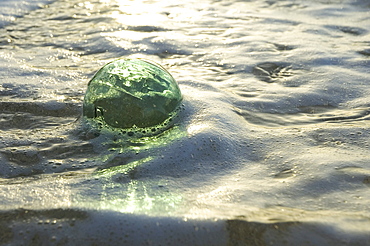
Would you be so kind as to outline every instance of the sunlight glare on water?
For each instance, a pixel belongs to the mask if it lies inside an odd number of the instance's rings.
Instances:
[[[107,245],[125,241],[126,245],[138,245],[154,241],[166,245],[247,245],[257,244],[294,245],[344,245],[348,242],[365,246],[369,241],[369,187],[370,182],[369,151],[369,109],[370,6],[367,1],[290,1],[256,1],[214,0],[173,2],[167,1],[83,1],[73,0],[37,1],[27,4],[23,1],[7,0],[0,3],[0,80],[0,155],[1,237],[5,244],[21,245],[32,240],[39,244],[74,242],[81,245],[102,244]],[[183,98],[177,117],[166,127],[154,130],[152,134],[135,134],[130,130],[114,131],[106,127],[83,122],[83,102],[88,83],[104,64],[121,58],[150,60],[163,66],[179,84]]]

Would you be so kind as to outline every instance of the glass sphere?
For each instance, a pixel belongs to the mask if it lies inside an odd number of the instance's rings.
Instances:
[[[142,128],[155,126],[160,124],[170,117],[178,108],[182,100],[182,96],[178,84],[170,74],[162,67],[152,62],[140,59],[118,59],[107,64],[100,69],[90,81],[85,95],[83,107],[83,115],[88,118],[96,119],[116,128],[128,128],[137,127]]]

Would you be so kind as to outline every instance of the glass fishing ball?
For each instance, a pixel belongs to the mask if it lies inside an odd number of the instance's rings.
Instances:
[[[83,115],[89,118],[98,119],[115,128],[150,127],[160,124],[170,117],[178,108],[182,100],[182,96],[177,83],[171,75],[162,67],[152,62],[140,59],[121,59],[110,62],[101,68],[90,81],[85,95],[83,107]]]

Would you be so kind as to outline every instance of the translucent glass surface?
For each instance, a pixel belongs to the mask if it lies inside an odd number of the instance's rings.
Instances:
[[[102,121],[115,128],[150,127],[160,124],[170,117],[177,108],[182,100],[182,96],[177,83],[171,75],[162,67],[151,62],[139,59],[119,59],[107,64],[99,70],[89,83],[85,96],[83,107],[83,114],[88,118],[95,118]]]

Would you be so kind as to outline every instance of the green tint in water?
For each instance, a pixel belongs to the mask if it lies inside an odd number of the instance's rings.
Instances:
[[[83,107],[83,114],[88,118],[96,119],[116,128],[144,128],[157,126],[170,118],[179,106],[182,100],[182,96],[177,83],[174,79],[165,69],[160,66],[150,62],[138,59],[120,59],[109,63],[100,69],[88,84],[88,88],[85,95]]]

